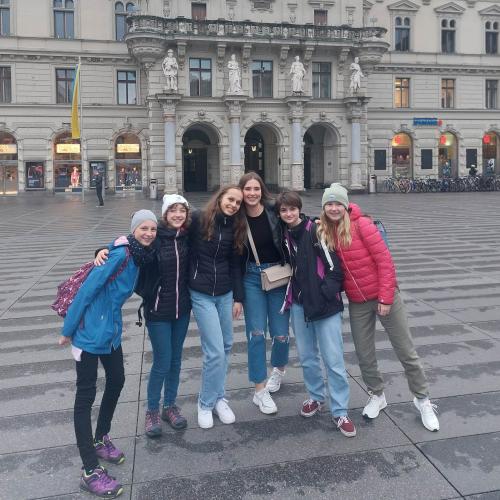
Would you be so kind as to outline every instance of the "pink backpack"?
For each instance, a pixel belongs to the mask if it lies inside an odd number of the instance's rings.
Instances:
[[[76,271],[70,278],[58,285],[58,288],[55,300],[51,307],[58,315],[64,318],[78,291],[94,267],[93,262],[87,262]],[[129,248],[126,246],[126,257],[116,274],[109,279],[110,282],[117,278],[124,270],[128,262],[130,255]]]

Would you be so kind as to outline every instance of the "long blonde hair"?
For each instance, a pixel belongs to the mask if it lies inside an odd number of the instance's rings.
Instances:
[[[352,242],[350,217],[348,211],[346,210],[342,219],[339,223],[332,222],[325,214],[323,209],[320,215],[320,223],[317,228],[318,232],[318,238],[323,239],[330,250],[335,250],[339,246],[343,248],[346,248],[350,246]]]

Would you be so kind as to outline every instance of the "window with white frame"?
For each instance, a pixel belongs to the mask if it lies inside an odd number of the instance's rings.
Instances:
[[[485,103],[487,109],[498,109],[498,80],[493,80],[487,79],[485,87]]]
[[[441,19],[441,53],[455,53],[456,20],[452,19]]]
[[[10,35],[10,0],[0,0],[0,36],[6,36]]]
[[[55,38],[74,39],[74,0],[53,0],[54,28],[54,34]]]
[[[132,2],[127,2],[117,1],[114,6],[115,10],[115,40],[119,41],[123,40],[127,32],[127,26],[126,19],[127,15],[134,13],[136,10],[136,5]]]
[[[486,54],[498,54],[498,41],[499,23],[497,22],[487,21],[485,24],[485,50]]]
[[[405,17],[397,16],[395,19],[395,42],[394,46],[396,51],[405,52],[410,51],[410,30],[411,22],[409,17]]]

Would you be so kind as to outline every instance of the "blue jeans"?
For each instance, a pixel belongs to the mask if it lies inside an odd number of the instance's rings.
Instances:
[[[189,323],[190,314],[188,313],[175,320],[160,322],[147,322],[146,324],[152,347],[153,361],[149,377],[147,390],[148,406],[148,410],[155,410],[159,409],[159,405],[162,387],[164,388],[164,407],[172,406],[176,400],[178,390],[183,346]]]
[[[203,409],[212,410],[218,401],[223,398],[225,393],[225,382],[233,338],[232,318],[233,296],[232,291],[220,296],[213,296],[190,289],[193,313],[199,329],[203,354],[203,360],[201,388],[199,396],[199,406]]]
[[[248,368],[249,380],[256,384],[264,382],[267,378],[266,357],[266,332],[269,324],[269,333],[272,340],[271,363],[272,367],[283,367],[288,363],[289,351],[289,310],[281,315],[280,311],[285,298],[286,287],[277,288],[266,292],[262,290],[261,283],[260,271],[275,264],[261,264],[260,267],[249,261],[244,279],[245,300],[244,305],[246,333],[248,344]]]
[[[349,384],[343,356],[342,322],[341,313],[326,318],[306,323],[304,317],[304,311],[302,306],[293,303],[291,310],[291,322],[295,337],[299,357],[303,370],[304,382],[311,399],[321,402],[325,402],[325,384],[322,371],[319,352],[321,355],[327,374],[329,396],[332,415],[336,417],[347,415],[349,396]]]

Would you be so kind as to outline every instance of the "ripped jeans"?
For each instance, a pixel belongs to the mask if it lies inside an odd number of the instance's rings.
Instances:
[[[260,270],[275,264],[261,264],[260,268],[254,262],[248,262],[243,282],[245,293],[244,308],[246,332],[248,343],[248,364],[249,380],[256,384],[264,382],[267,378],[266,355],[266,333],[269,326],[269,333],[272,340],[271,363],[272,367],[283,367],[288,363],[289,349],[289,311],[281,315],[280,310],[284,302],[286,287],[282,287],[267,291],[262,291]]]

